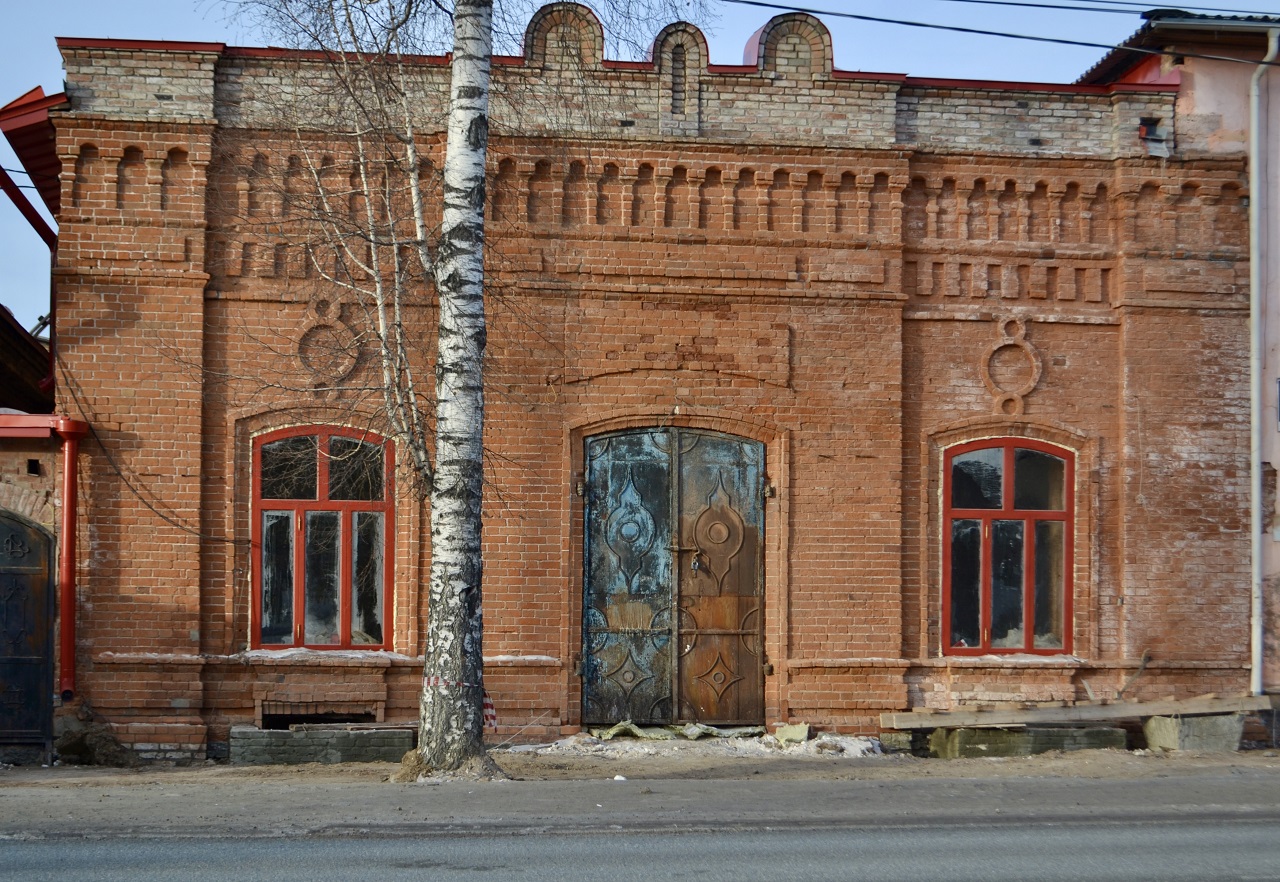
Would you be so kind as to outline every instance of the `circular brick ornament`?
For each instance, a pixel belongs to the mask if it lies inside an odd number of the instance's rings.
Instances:
[[[1027,325],[1024,319],[1007,317],[996,320],[999,338],[986,349],[980,365],[983,382],[994,399],[994,413],[1005,416],[1019,416],[1023,414],[1025,397],[1036,389],[1043,372],[1043,361],[1038,351],[1026,338]]]

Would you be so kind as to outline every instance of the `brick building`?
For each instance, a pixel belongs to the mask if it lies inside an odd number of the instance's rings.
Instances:
[[[525,57],[497,59],[491,151],[488,478],[485,557],[486,679],[505,737],[536,739],[607,721],[807,722],[844,731],[876,732],[881,711],[1126,694],[1132,697],[1241,692],[1250,682],[1248,257],[1246,152],[1177,142],[1180,84],[1107,79],[1072,85],[935,80],[834,70],[827,29],[803,13],[773,18],[744,66],[711,65],[699,30],[675,23],[656,38],[651,63],[603,61],[599,25],[582,6],[545,7],[528,26]],[[304,249],[288,238],[290,178],[301,162],[273,98],[327,77],[324,61],[308,54],[207,44],[62,39],[67,92],[44,110],[52,138],[23,158],[55,152],[61,171],[57,280],[58,410],[93,427],[81,451],[75,695],[146,756],[202,755],[226,742],[230,726],[319,719],[413,720],[420,680],[424,516],[362,390],[373,371],[354,304],[310,273]],[[449,72],[442,58],[413,60],[422,102],[439,104]],[[406,320],[429,329],[433,310],[425,304]],[[423,147],[439,163],[438,132]]]

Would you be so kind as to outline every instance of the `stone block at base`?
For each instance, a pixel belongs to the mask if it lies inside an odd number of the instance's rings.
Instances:
[[[1153,717],[1146,720],[1143,728],[1149,750],[1184,750],[1200,752],[1233,752],[1238,750],[1242,735],[1244,718],[1243,714],[1220,714],[1222,715]]]
[[[912,750],[913,744],[912,732],[901,732],[887,731],[880,733],[879,737],[882,747],[885,751],[908,751]]]
[[[409,729],[311,729],[265,730],[250,726],[236,726],[231,728],[229,744],[230,763],[241,765],[362,762],[397,762],[414,747],[415,732]]]
[[[1099,726],[1080,728],[971,728],[935,729],[929,739],[929,755],[945,759],[979,757],[1001,757],[1024,756],[1056,750],[1069,751],[1087,749],[1125,749],[1127,736],[1123,729]]]

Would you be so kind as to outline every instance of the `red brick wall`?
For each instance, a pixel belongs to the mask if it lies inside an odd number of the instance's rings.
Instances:
[[[869,128],[849,140],[811,125],[805,138],[742,113],[745,106],[811,113],[815,75],[798,56],[782,84],[706,72],[699,120],[645,116],[654,74],[600,74],[609,107],[557,135],[552,117],[525,121],[537,138],[496,138],[492,146],[485,577],[487,676],[506,738],[545,738],[578,724],[581,644],[583,439],[628,426],[692,425],[763,441],[774,496],[765,502],[766,721],[799,720],[850,731],[875,731],[881,710],[1115,694],[1149,651],[1153,660],[1129,694],[1233,691],[1247,682],[1246,401],[1242,163],[1144,159],[1128,118],[1170,100],[1159,92],[1113,99],[1093,93],[936,92],[865,82],[821,93]],[[173,744],[199,719],[213,742],[261,711],[261,701],[376,705],[390,721],[415,716],[425,561],[422,510],[407,491],[397,494],[392,654],[245,653],[250,638],[250,451],[255,434],[313,421],[379,427],[368,359],[355,365],[335,392],[307,362],[308,331],[359,326],[359,311],[306,275],[270,182],[280,183],[295,144],[286,133],[256,128],[254,97],[274,61],[151,52],[187,64],[178,108],[152,116],[86,93],[56,123],[66,176],[60,254],[61,412],[91,421],[100,440],[85,443],[81,630],[85,696],[140,744]],[[1073,658],[940,658],[940,456],[950,444],[1003,434],[1050,440],[1076,454]],[[971,142],[967,122],[1055,101],[1055,146],[1030,148],[1013,129],[992,128]],[[69,52],[73,96],[89,77],[131,79],[114,56]],[[219,105],[200,82],[241,87],[241,104]],[[429,341],[434,310],[425,300],[407,318]],[[500,74],[543,89],[533,68]],[[422,347],[418,376],[430,376],[429,346]],[[637,126],[616,127],[633,100]],[[938,100],[956,115],[931,123]]]

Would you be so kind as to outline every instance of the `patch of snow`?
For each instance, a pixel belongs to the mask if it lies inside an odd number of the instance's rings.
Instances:
[[[990,654],[974,657],[984,663],[994,662],[1004,664],[1008,663],[1019,664],[1052,665],[1076,665],[1084,663],[1082,659],[1073,655],[1039,655],[1028,653],[1014,653],[1005,655]]]
[[[615,736],[607,742],[586,733],[579,733],[548,744],[520,745],[500,749],[515,752],[527,752],[558,756],[587,755],[609,758],[648,756],[670,756],[691,751],[712,756],[807,755],[852,759],[881,753],[881,747],[876,738],[823,734],[809,741],[782,746],[772,735],[736,738],[703,738],[693,741],[677,738],[659,741]]]
[[[186,654],[158,653],[153,652],[143,653],[118,653],[110,651],[105,651],[95,656],[95,660],[107,662],[149,661],[154,662],[187,663],[194,663],[202,661],[209,656]]]
[[[497,664],[508,663],[541,663],[560,664],[560,659],[551,656],[543,655],[499,655],[495,656],[484,656],[484,663],[493,663]]]
[[[268,650],[264,649],[250,650],[226,656],[207,656],[211,658],[222,658],[238,660],[271,659],[275,660],[286,659],[303,659],[318,660],[340,658],[363,660],[382,659],[405,661],[422,661],[421,657],[414,657],[399,653],[382,650],[322,650],[303,648],[289,648],[278,650]]]

